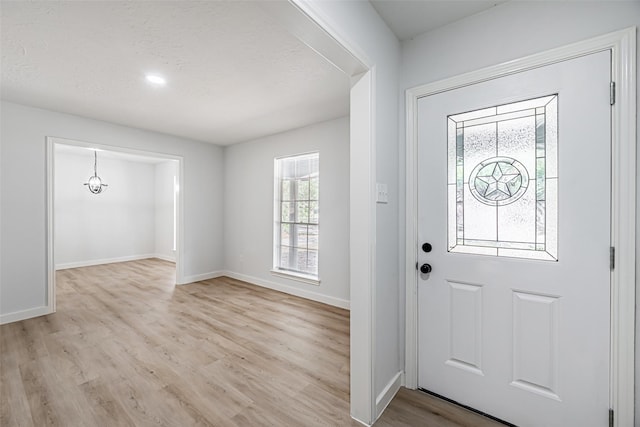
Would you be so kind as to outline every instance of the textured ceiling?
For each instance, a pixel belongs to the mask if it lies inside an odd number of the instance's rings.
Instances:
[[[371,0],[372,4],[382,18],[400,40],[410,39],[420,34],[448,24],[480,12],[506,1],[507,0]]]
[[[241,1],[147,1],[125,2],[118,1],[18,2],[1,1],[0,5],[2,62],[1,95],[6,100],[223,145],[247,140],[301,126],[346,115],[349,109],[349,78],[277,24],[256,2]],[[152,87],[144,81],[145,73],[159,73],[167,79],[166,87]]]

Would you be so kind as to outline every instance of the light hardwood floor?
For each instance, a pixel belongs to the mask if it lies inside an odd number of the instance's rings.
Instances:
[[[360,426],[349,415],[349,312],[227,278],[214,279],[174,288],[173,264],[158,259],[147,260],[58,271],[57,276],[57,314],[0,326],[0,426]],[[418,392],[401,390],[376,426],[494,426],[498,424]]]

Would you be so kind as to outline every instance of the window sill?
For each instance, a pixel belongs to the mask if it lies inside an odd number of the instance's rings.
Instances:
[[[289,279],[304,283],[315,285],[320,285],[320,279],[312,276],[285,270],[273,269],[271,271],[272,275]]]

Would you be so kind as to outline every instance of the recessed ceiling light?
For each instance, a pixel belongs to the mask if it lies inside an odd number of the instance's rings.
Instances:
[[[157,85],[165,85],[166,83],[166,79],[158,75],[147,74],[146,76],[146,80],[150,83]]]

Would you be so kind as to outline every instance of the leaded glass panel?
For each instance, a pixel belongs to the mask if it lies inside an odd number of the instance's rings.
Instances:
[[[450,252],[456,252],[548,260],[557,260],[557,151],[558,95],[541,97],[448,116],[448,248]]]

